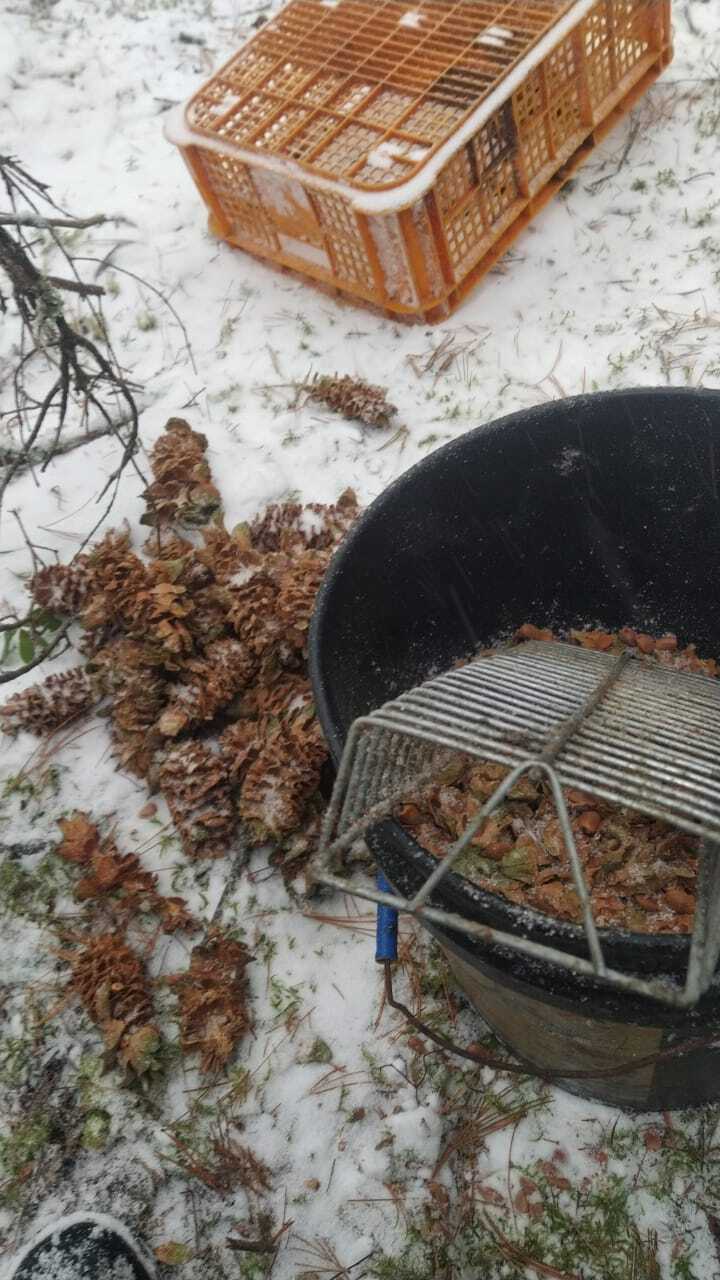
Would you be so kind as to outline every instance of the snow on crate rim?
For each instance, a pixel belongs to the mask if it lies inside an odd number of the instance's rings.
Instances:
[[[169,141],[181,148],[198,148],[237,159],[256,169],[263,169],[301,182],[311,189],[338,194],[350,201],[357,211],[372,215],[397,212],[413,205],[432,187],[439,173],[452,158],[505,103],[527,78],[596,6],[598,0],[576,0],[549,28],[450,135],[433,150],[429,146],[426,158],[418,161],[410,177],[379,190],[370,190],[349,179],[327,177],[309,164],[253,146],[228,141],[191,125],[188,114],[202,92],[223,76],[224,71],[255,44],[256,36],[185,103],[171,110],[167,117],[164,132]],[[415,0],[413,13],[421,13],[424,0]],[[305,4],[323,5],[323,0],[299,0]],[[494,32],[501,30],[495,22],[488,29]],[[340,6],[348,0],[337,0]]]

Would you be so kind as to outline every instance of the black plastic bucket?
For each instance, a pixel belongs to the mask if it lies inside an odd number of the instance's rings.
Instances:
[[[310,636],[310,666],[318,712],[336,762],[352,720],[528,621],[557,628],[598,624],[610,629],[630,625],[650,632],[673,631],[704,655],[719,654],[720,638],[720,392],[653,388],[578,397],[518,413],[467,434],[430,455],[395,482],[365,512],[334,559],[320,591]],[[680,1012],[461,935],[434,928],[462,987],[503,1040],[546,1071],[604,1070],[626,1060],[712,1036],[720,1027],[720,981],[691,1012]],[[702,1047],[617,1078],[566,1082],[574,1092],[627,1106],[652,1108],[696,1105],[720,1096],[720,1048]],[[581,930],[511,904],[451,874],[432,900],[471,919],[586,955]],[[686,937],[600,932],[609,965],[646,974],[684,974],[689,947]],[[404,893],[418,886],[436,863],[393,821],[375,828],[369,840],[389,880]]]

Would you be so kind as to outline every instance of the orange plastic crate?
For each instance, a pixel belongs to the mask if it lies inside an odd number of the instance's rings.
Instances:
[[[210,212],[211,229],[229,243],[398,316],[434,322],[447,316],[672,58],[670,0],[293,0],[193,96],[167,130],[180,148]]]

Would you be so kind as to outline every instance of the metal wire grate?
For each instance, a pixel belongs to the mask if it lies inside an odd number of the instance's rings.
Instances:
[[[422,917],[604,979],[612,984],[680,1007],[694,1004],[711,982],[720,949],[720,681],[666,668],[628,653],[618,657],[557,643],[534,642],[499,652],[438,677],[355,722],[349,736],[323,831],[321,880]],[[640,811],[699,837],[702,841],[694,931],[685,988],[664,980],[648,981],[607,968],[593,917],[589,894],[561,788],[575,786],[598,797]],[[582,910],[589,955],[588,960],[463,919],[428,905],[433,891],[524,772],[542,772],[550,782]],[[358,888],[331,872],[333,860],[410,793],[432,783],[452,752],[515,766],[411,901]]]

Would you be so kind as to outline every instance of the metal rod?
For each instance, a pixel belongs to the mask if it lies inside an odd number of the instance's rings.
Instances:
[[[477,939],[488,945],[504,946],[511,950],[561,967],[567,971],[594,979],[598,977],[592,961],[544,944],[473,921],[452,912],[425,906],[413,912],[411,902],[398,896],[383,894],[356,884],[345,878],[323,873],[318,875],[319,882],[368,901],[389,905],[404,914],[412,914],[418,919]],[[640,994],[677,1008],[689,1007],[696,1002],[686,995],[684,987],[675,985],[669,980],[646,980],[607,967],[602,977],[609,985]]]
[[[578,731],[620,678],[630,659],[629,653],[625,653],[618,658],[614,666],[610,669],[574,715],[558,726],[551,735],[541,754],[541,759],[549,763],[555,760],[572,736]]]
[[[528,765],[524,763],[517,766],[493,793],[489,799],[467,826],[462,835],[450,849],[445,857],[430,875],[411,902],[409,909],[414,913],[425,902],[439,882],[449,873],[455,863],[471,842],[474,836],[505,798],[520,776],[527,771]]]
[[[697,1000],[706,988],[713,975],[720,953],[720,846],[707,840],[702,842],[698,874],[694,925],[685,988],[689,998]]]
[[[540,767],[548,776],[553,793],[555,804],[572,869],[576,891],[580,900],[586,937],[596,974],[603,976],[606,971],[606,966],[596,927],[584,871],[580,860],[565,801],[556,772],[544,760]]]

